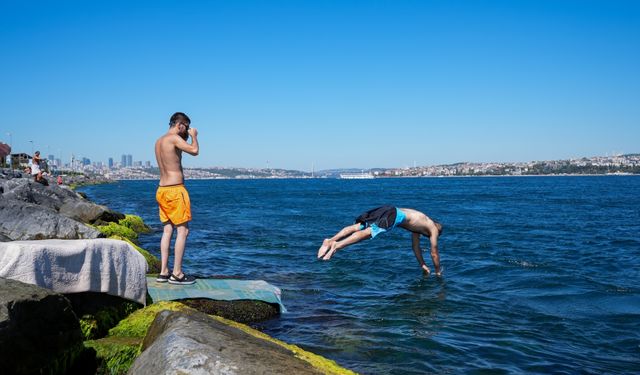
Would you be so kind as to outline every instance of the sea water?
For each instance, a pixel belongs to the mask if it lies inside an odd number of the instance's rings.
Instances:
[[[268,334],[334,360],[356,372],[372,374],[473,373],[640,373],[640,176],[603,176],[595,177],[534,177],[420,178],[357,180],[317,179],[293,180],[210,180],[187,181],[194,214],[184,262],[185,272],[203,276],[220,275],[264,280],[281,288],[289,313],[255,326]],[[365,210],[384,204],[418,209],[445,225],[439,248],[444,277],[424,277],[413,254],[410,234],[400,228],[339,251],[329,262],[315,259],[323,238],[331,236]],[[158,256],[161,231],[155,200],[156,181],[126,181],[82,188],[92,200],[122,212],[140,215],[155,231],[140,238],[142,246]],[[428,249],[428,242],[423,238],[422,247]],[[427,249],[425,260],[432,265]]]

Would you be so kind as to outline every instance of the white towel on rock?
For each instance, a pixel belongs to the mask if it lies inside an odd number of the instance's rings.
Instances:
[[[145,258],[128,243],[124,241],[108,239],[88,239],[86,240],[49,240],[0,242],[0,277],[11,279],[53,290],[59,293],[98,292],[105,293],[145,304],[147,288],[146,280],[147,264]]]

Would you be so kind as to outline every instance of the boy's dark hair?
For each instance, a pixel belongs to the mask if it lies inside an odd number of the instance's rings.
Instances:
[[[171,116],[169,124],[171,128],[172,127],[181,122],[186,122],[188,125],[191,122],[188,116],[185,114],[181,112],[176,112]]]

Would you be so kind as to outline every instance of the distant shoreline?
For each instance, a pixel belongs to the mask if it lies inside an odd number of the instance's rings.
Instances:
[[[415,176],[377,176],[372,179],[398,179],[437,178],[488,178],[495,177],[506,178],[510,177],[514,178],[527,177],[621,177],[640,176],[640,174],[617,174],[613,173],[611,174],[551,174],[529,175],[437,175]],[[188,178],[184,181],[207,180],[354,180],[330,177],[262,177],[242,178],[221,177],[217,178]],[[143,178],[134,178],[132,179],[113,179],[112,182],[123,181],[159,181],[159,179]]]

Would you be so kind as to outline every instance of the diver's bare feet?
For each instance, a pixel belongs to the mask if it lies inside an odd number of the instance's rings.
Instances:
[[[331,247],[332,243],[334,242],[336,242],[329,239],[325,239],[322,245],[318,250],[317,258],[319,259],[323,257]]]
[[[338,250],[337,247],[337,242],[332,240],[331,247],[322,258],[322,260],[329,260],[332,256]]]

